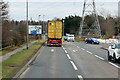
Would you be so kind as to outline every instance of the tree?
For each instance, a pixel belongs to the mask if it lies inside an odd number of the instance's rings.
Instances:
[[[79,31],[80,23],[82,19],[81,17],[74,15],[76,16],[69,16],[65,18],[64,27],[65,35],[67,33],[71,34],[75,34],[75,36],[78,36]]]

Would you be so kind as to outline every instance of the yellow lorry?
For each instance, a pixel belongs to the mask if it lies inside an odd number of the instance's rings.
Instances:
[[[52,21],[48,21],[48,38],[47,45],[56,45],[61,46],[62,44],[62,21],[60,20],[56,20],[54,21],[53,19]]]

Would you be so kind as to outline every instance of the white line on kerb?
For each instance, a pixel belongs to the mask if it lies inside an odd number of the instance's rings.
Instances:
[[[109,62],[110,64],[120,69],[120,67],[117,65],[111,62]]]
[[[105,59],[97,55],[94,56],[102,60],[103,60]]]
[[[80,48],[83,50],[86,50],[82,48]]]
[[[81,80],[83,80],[83,77],[80,75],[78,75],[78,78]]]
[[[70,60],[71,58],[68,53],[67,56]]]
[[[73,61],[70,61],[73,66],[75,70],[79,70],[78,69],[74,63]]]
[[[66,51],[65,49],[65,53],[69,53]]]

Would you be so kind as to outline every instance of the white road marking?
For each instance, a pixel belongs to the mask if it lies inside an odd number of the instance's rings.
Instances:
[[[105,59],[97,55],[94,56],[102,60],[103,60]]]
[[[78,75],[78,78],[81,80],[83,80],[83,77],[80,75]]]
[[[20,76],[21,79],[24,74],[25,76],[25,73],[31,68],[28,67]]]
[[[65,53],[69,53],[66,51],[65,49]]]
[[[51,52],[54,52],[54,49],[51,49]]]
[[[63,49],[65,50],[64,46]]]
[[[84,50],[86,49],[82,48],[80,49]]]
[[[88,53],[93,54],[92,52],[88,51],[87,50]]]
[[[120,67],[117,65],[111,62],[109,62],[110,64],[120,69]]]
[[[71,58],[68,53],[67,56],[70,60]]]
[[[70,61],[73,66],[75,70],[79,70],[78,69],[74,63],[73,61]]]
[[[76,52],[74,49],[73,52]]]

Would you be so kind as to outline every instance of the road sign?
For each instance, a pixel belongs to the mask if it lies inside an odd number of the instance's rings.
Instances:
[[[42,26],[40,25],[29,25],[29,34],[42,34]]]

